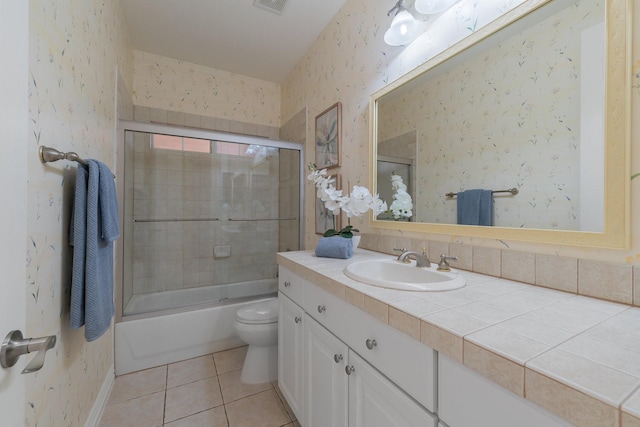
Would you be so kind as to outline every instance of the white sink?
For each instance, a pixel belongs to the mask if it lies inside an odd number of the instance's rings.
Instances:
[[[413,291],[443,291],[457,289],[465,286],[466,282],[463,276],[456,271],[446,272],[436,271],[437,265],[432,264],[430,268],[419,268],[415,266],[415,262],[405,264],[394,259],[371,259],[373,260],[360,261],[349,264],[344,271],[345,275],[354,280],[364,283],[390,289]]]

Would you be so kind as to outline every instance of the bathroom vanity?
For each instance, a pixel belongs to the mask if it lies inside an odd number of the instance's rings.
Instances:
[[[390,307],[386,300],[413,298],[415,294],[378,288],[351,280],[343,274],[343,269],[351,262],[371,258],[390,259],[382,254],[361,250],[350,260],[337,260],[318,258],[308,251],[279,254],[279,386],[302,426],[405,426],[474,427],[492,426],[555,427],[572,425],[523,397],[519,396],[447,355],[440,353],[417,337],[400,330],[389,317]]]
[[[434,350],[380,322],[355,307],[281,266],[280,271],[279,364],[279,386],[303,426],[406,426],[411,425],[436,426],[436,354]]]

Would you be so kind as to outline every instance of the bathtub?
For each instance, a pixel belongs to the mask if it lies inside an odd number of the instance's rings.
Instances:
[[[276,297],[278,284],[276,278],[253,282],[246,282],[229,285],[224,289],[214,286],[134,296],[127,306],[127,311],[131,312],[132,303],[139,309],[138,313],[147,313],[123,317],[122,321],[115,324],[115,367],[116,375],[120,375],[208,354],[244,345],[235,332],[235,317],[237,310],[246,305]],[[257,294],[261,295],[257,297],[248,296]]]

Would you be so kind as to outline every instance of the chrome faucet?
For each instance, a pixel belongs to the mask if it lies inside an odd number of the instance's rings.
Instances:
[[[412,258],[416,260],[416,267],[430,267],[431,263],[427,256],[425,252],[421,254],[415,251],[405,251],[400,255],[398,256],[397,260],[401,262],[409,262],[408,259]]]

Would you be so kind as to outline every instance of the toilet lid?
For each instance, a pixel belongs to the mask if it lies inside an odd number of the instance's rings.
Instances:
[[[270,300],[249,305],[237,311],[237,320],[242,323],[253,324],[260,324],[277,322],[279,307],[277,299],[270,299]]]

